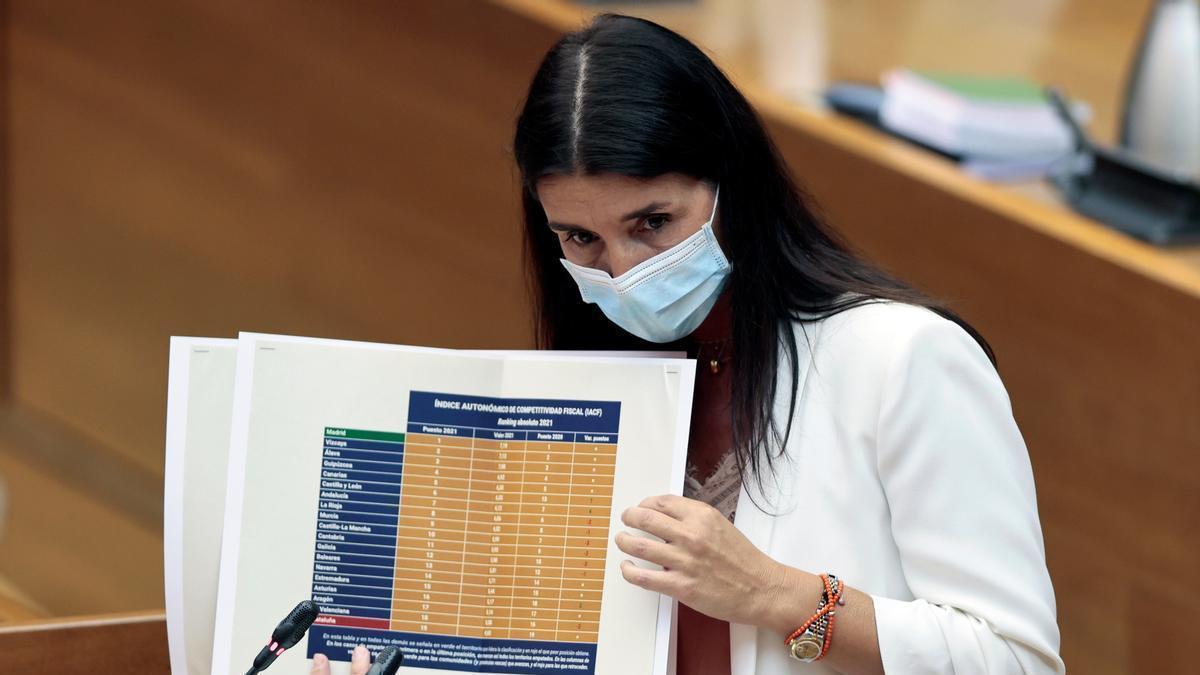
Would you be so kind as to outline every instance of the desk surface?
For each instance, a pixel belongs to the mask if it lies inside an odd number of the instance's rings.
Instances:
[[[645,17],[678,31],[707,50],[763,113],[817,133],[853,153],[866,155],[898,172],[907,173],[987,209],[999,211],[1039,231],[1068,242],[1094,254],[1200,298],[1200,246],[1159,248],[1141,243],[1071,211],[1050,188],[1041,183],[989,184],[966,175],[950,162],[853,121],[830,114],[815,104],[825,83],[837,80],[877,81],[883,71],[901,65],[918,68],[1023,75],[1040,82],[1058,84],[1093,107],[1092,135],[1103,143],[1115,140],[1126,73],[1138,41],[1150,0],[1064,0],[1054,3],[1032,0],[997,3],[980,0],[912,0],[900,3],[881,3],[859,0],[705,0],[695,3],[606,3],[586,7],[566,0],[494,0],[565,31],[579,26],[596,11],[613,11]]]

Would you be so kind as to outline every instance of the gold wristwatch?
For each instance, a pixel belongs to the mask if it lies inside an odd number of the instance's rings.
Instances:
[[[808,663],[815,662],[820,655],[823,645],[823,640],[816,635],[810,628],[804,633],[790,642],[790,655],[797,660]]]

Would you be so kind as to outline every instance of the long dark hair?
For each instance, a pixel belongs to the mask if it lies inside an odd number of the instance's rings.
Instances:
[[[560,243],[548,226],[536,189],[537,180],[548,175],[613,174],[646,179],[677,172],[720,187],[720,242],[732,264],[730,283],[733,316],[732,421],[733,444],[741,472],[760,479],[784,447],[793,419],[775,420],[772,413],[782,352],[787,354],[794,410],[800,364],[793,323],[819,320],[865,303],[889,300],[924,306],[957,323],[975,338],[994,365],[994,353],[981,335],[949,309],[860,257],[812,211],[750,104],[703,51],[678,34],[652,22],[622,15],[602,14],[581,30],[565,36],[550,49],[534,76],[517,124],[513,151],[522,176],[526,259],[539,347],[553,349],[660,349],[615,327],[594,305],[584,304],[572,279],[559,264]]]

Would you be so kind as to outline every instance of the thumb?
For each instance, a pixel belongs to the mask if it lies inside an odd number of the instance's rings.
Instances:
[[[328,658],[324,655],[319,653],[314,655],[312,662],[312,666],[311,675],[330,675],[330,666]]]
[[[351,660],[351,675],[365,675],[370,668],[371,664],[371,658],[370,653],[365,646],[359,645],[354,649]]]

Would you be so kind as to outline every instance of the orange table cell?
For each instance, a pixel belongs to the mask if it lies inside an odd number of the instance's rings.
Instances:
[[[507,519],[507,522],[497,522],[493,521],[489,518],[479,517],[472,517],[466,524],[466,530],[472,534],[483,535],[499,535],[497,536],[510,535],[514,537],[519,533],[517,519],[514,513],[514,517]],[[476,542],[485,541],[478,538],[471,538],[471,540]]]
[[[601,455],[592,455],[584,457],[576,457],[575,462],[576,470],[581,470],[585,467],[589,468],[593,466],[599,468],[608,467],[610,471],[615,467],[615,456]]]
[[[608,516],[611,515],[611,497],[573,494],[569,504],[570,508],[569,515],[576,517],[596,518],[601,517],[607,520]]]
[[[531,541],[526,538],[531,537],[540,538],[551,537],[557,537],[561,539],[557,543],[562,543],[561,538],[565,536],[566,532],[566,526],[556,525],[528,524],[522,521],[520,530],[520,534],[522,538],[522,543],[544,543],[535,540]]]
[[[500,569],[490,574],[487,569],[480,566],[468,571],[464,569],[461,576],[464,587],[468,585],[485,589],[497,589],[495,593],[486,593],[490,595],[511,596],[513,583],[513,575],[511,570]]]
[[[596,539],[591,546],[566,546],[563,550],[563,555],[570,558],[589,560],[593,558],[599,558],[599,560],[604,560],[606,551],[608,550],[608,543],[606,539]],[[573,539],[571,543],[575,543]]]
[[[419,453],[414,453],[405,457],[404,462],[404,474],[407,476],[411,468],[419,466],[448,468],[469,470],[471,467],[471,459],[468,457],[456,457],[445,455],[427,455]]]
[[[464,579],[477,578],[485,578],[489,580],[489,585],[511,586],[514,569],[514,564],[504,564],[463,563],[462,567]]]
[[[495,495],[491,500],[476,499],[471,501],[470,510],[470,519],[476,522],[501,522],[510,521],[515,522],[520,510],[519,496],[514,494]]]
[[[513,591],[514,597],[520,595],[532,597],[548,597],[548,593],[558,593],[561,589],[562,582],[555,570],[546,570],[544,575],[513,575]]]
[[[527,456],[524,463],[524,474],[527,481],[536,476],[540,480],[541,475],[560,476],[562,482],[566,482],[568,477],[572,472],[572,468],[576,465],[572,462],[570,457],[565,457],[558,455],[551,455],[546,458],[542,456],[531,457]]]
[[[563,561],[561,554],[559,555],[520,555],[516,556],[512,559],[517,567],[529,569],[535,568],[546,570],[553,568],[561,568]],[[563,549],[555,549],[560,551]]]
[[[510,453],[503,451],[485,451],[474,456],[472,469],[480,471],[522,473],[525,465],[523,453]]]
[[[516,534],[512,533],[476,532],[468,532],[466,545],[471,547],[480,546],[502,546],[511,547],[516,545],[517,539]]]
[[[473,481],[481,483],[485,482],[516,483],[520,481],[523,474],[522,466],[516,465],[503,469],[496,468],[489,463],[486,467],[477,457],[472,468],[472,473]]]
[[[455,584],[453,591],[429,591],[409,589],[396,589],[393,593],[393,607],[413,609],[415,605],[427,603],[456,607],[459,601],[458,588]]]
[[[445,436],[432,434],[416,433],[409,433],[405,439],[405,451],[414,446],[421,446],[425,445],[461,447],[470,448],[474,444],[474,439],[470,437],[456,436]]]
[[[411,474],[404,470],[404,485],[412,485],[417,489],[419,485],[423,488],[448,488],[456,490],[467,490],[470,485],[470,472],[454,470],[450,471],[439,470],[440,468],[421,467]],[[450,475],[455,472],[462,473],[462,477]],[[400,500],[403,501],[403,493]]]
[[[575,455],[588,454],[597,454],[616,455],[618,445],[615,444],[595,443],[581,442],[577,441],[574,446]]]
[[[502,558],[510,558],[516,555],[518,547],[515,543],[490,543],[486,541],[476,541],[475,538],[469,536],[465,547],[465,551],[468,555],[483,556],[494,556]]]
[[[559,618],[560,624],[592,624],[591,628],[594,630],[598,625],[600,616],[600,611],[582,610],[560,608],[559,613]]]
[[[524,550],[538,555],[537,549],[543,549],[541,554],[546,555],[545,550],[551,548],[560,548],[566,538],[532,535],[524,535],[519,538],[519,541]]]
[[[421,588],[413,585],[424,582],[437,583],[461,583],[463,578],[460,565],[452,567],[449,571],[423,568],[409,565],[413,561],[398,561],[394,575],[397,584],[403,582],[405,589]]]
[[[598,616],[601,608],[601,600],[572,599],[560,600],[557,607],[564,616],[569,613],[574,612],[590,612]],[[570,615],[574,618],[574,613]]]
[[[409,507],[401,509],[400,518],[401,523],[405,517],[412,518],[419,518],[427,520],[434,520],[440,522],[453,523],[457,523],[460,527],[464,525],[467,515],[467,511],[462,509],[446,508],[430,508]]]
[[[546,629],[539,628],[538,630],[519,630],[514,628],[510,629],[510,638],[515,639],[541,641],[552,641],[556,639],[556,629],[553,625]]]
[[[543,579],[549,581],[553,580],[555,584],[559,584],[558,580],[562,577],[562,569],[561,565],[562,561],[558,561],[543,565],[518,565],[514,566],[514,584],[518,581]]]
[[[452,530],[429,529],[428,518],[422,521],[422,526],[413,526],[403,525],[398,528],[398,543],[411,548],[430,548],[422,542],[436,542],[436,550],[462,550],[464,543],[463,532]]]
[[[530,440],[526,442],[526,451],[533,453],[554,453],[573,454],[574,442],[550,442],[534,440]]]
[[[600,603],[602,599],[602,589],[589,590],[569,589],[559,589],[559,607],[561,608],[564,603],[569,603],[573,601],[584,601]]]
[[[476,438],[473,446],[475,450],[484,449],[507,450],[524,450],[526,443],[524,440],[514,439],[504,440]]]
[[[601,506],[612,507],[612,492],[610,488],[599,488],[588,486],[572,486],[572,505],[577,506],[583,505],[592,506]]]
[[[563,542],[555,542],[555,546],[550,544],[542,545],[530,544],[523,541],[524,538],[518,538],[518,545],[515,549],[514,555],[519,558],[524,557],[539,557],[551,560],[561,558],[564,554],[564,547],[560,545]]]
[[[521,502],[522,496],[518,487],[509,485],[503,489],[492,491],[477,489],[473,486],[470,502],[472,510],[487,513],[511,511],[516,514],[516,508]]]
[[[420,600],[407,601],[399,602],[393,599],[392,606],[393,610],[424,612],[433,612],[451,614],[456,614],[459,610],[459,604],[457,596],[454,596],[454,601],[439,601],[439,602]]]
[[[551,585],[541,586],[532,586],[524,585],[522,579],[516,578],[511,601],[514,607],[530,607],[539,606],[545,608],[556,608],[561,594],[561,589]],[[548,585],[555,580],[544,580]],[[537,601],[540,605],[532,605]]]
[[[439,541],[427,541],[425,548],[406,545],[397,548],[394,558],[410,560],[424,560],[444,562],[461,562],[463,558],[463,551],[461,546],[456,550],[439,550],[440,545],[450,549],[450,547]],[[407,544],[406,540],[402,543]]]
[[[426,514],[409,515],[402,512],[399,518],[399,528],[414,528],[422,530],[435,530],[445,532],[456,532],[463,533],[466,529],[466,522],[460,513],[450,517],[451,512],[439,511],[440,516],[431,518]]]
[[[580,488],[590,488],[598,490],[600,495],[606,493],[611,494],[614,481],[614,477],[612,472],[607,472],[577,471],[572,473],[571,484],[577,491]],[[600,467],[587,467],[590,468],[599,468]]]
[[[564,560],[564,564],[562,573],[563,583],[568,586],[580,580],[602,582],[604,574],[604,559],[573,559],[569,558]]]
[[[564,642],[595,643],[598,641],[598,631],[567,630],[561,623],[558,630],[557,629],[555,640]],[[585,628],[587,624],[582,624]]]
[[[521,509],[521,527],[523,531],[528,531],[530,527],[565,527],[568,522],[568,516],[564,515],[552,515],[530,514]]]
[[[454,560],[446,559],[440,560],[432,559],[396,557],[395,562],[396,575],[411,576],[410,572],[433,572],[457,575],[461,574],[462,564],[461,555]],[[444,555],[447,559],[450,555]]]
[[[570,579],[563,579],[561,582],[562,586],[560,590],[560,600],[565,603],[570,600],[593,599],[599,599],[603,589],[603,581],[600,579],[586,580]]]
[[[461,580],[445,582],[411,579],[397,575],[394,582],[393,594],[424,593],[451,593],[457,596],[461,588]]]
[[[391,623],[391,629],[395,631],[447,635],[451,635],[455,634],[457,622],[447,624],[445,623],[433,623],[410,620],[393,620]]]
[[[510,630],[515,631],[524,631],[555,630],[557,626],[557,612],[549,612],[547,613],[541,613],[537,616],[529,616],[511,617],[509,621]]]
[[[420,480],[407,480],[402,484],[401,499],[401,507],[413,498],[442,498],[466,500],[469,494],[468,487],[458,488],[431,485],[426,478],[421,476]]]
[[[489,594],[481,592],[476,592],[476,587],[472,586],[464,586],[464,591],[459,600],[459,604],[464,607],[469,605],[478,608],[507,608],[511,607],[512,598],[510,594],[504,593]]]
[[[469,508],[469,503],[467,499],[458,499],[441,496],[422,496],[408,495],[402,497],[402,510],[406,510],[411,513],[415,513],[422,509],[439,508],[465,511]]]
[[[525,595],[517,594],[512,597],[510,602],[514,616],[521,615],[529,615],[529,612],[536,611],[557,611],[559,602],[556,592],[553,597]]]
[[[409,466],[416,465],[457,466],[461,467],[465,462],[468,467],[471,460],[471,450],[467,448],[450,448],[419,447],[406,451],[403,464],[406,473]]]
[[[522,513],[532,512],[536,506],[543,505],[548,505],[568,506],[569,496],[565,491],[561,492],[555,491],[553,487],[549,492],[534,491],[527,488],[521,496]]]
[[[511,566],[515,564],[515,556],[490,553],[484,553],[468,552],[463,556],[464,564],[481,565],[506,565]]]
[[[566,504],[556,504],[544,503],[539,500],[532,499],[535,495],[522,494],[521,511],[523,522],[536,522],[528,519],[540,516],[563,515],[568,515],[568,508]]]
[[[462,604],[459,613],[460,622],[466,625],[483,625],[481,620],[502,620],[506,625],[511,613],[511,607],[505,602],[504,604],[498,603],[492,605],[480,604]]]
[[[441,624],[442,625],[453,625],[457,623],[458,619],[458,612],[427,612],[404,610],[392,610],[393,620],[406,621],[412,621]]]
[[[486,500],[491,500],[492,496],[499,493],[519,493],[521,488],[521,483],[515,480],[507,481],[486,480],[478,474],[473,474],[471,480],[470,488],[471,494],[471,498],[477,500],[482,498]]]
[[[608,535],[607,518],[605,518],[603,526],[599,525],[592,526],[584,525],[569,524],[565,536],[567,537],[566,546],[591,546],[593,545],[571,540],[587,539],[590,540],[603,539],[607,539]],[[572,519],[571,524],[579,521]]]
[[[510,636],[510,631],[506,628],[485,628],[474,626],[459,626],[456,635],[467,637],[485,639],[508,639]]]

